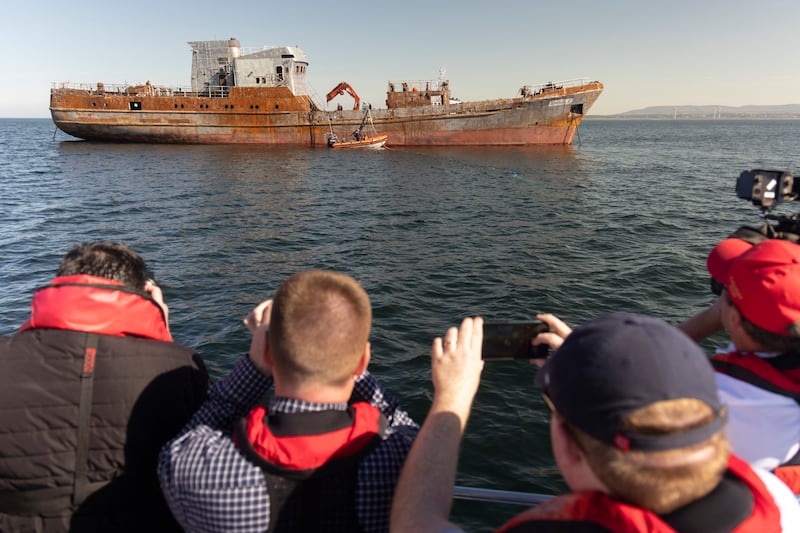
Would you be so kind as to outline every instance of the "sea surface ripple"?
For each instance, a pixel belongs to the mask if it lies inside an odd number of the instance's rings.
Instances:
[[[478,314],[493,320],[525,320],[540,312],[553,312],[574,326],[600,313],[618,310],[652,314],[677,323],[711,302],[704,258],[713,245],[742,224],[759,224],[758,209],[734,195],[735,178],[744,169],[761,167],[793,170],[800,160],[799,121],[619,121],[590,119],[581,124],[579,144],[567,147],[390,149],[367,153],[322,149],[227,146],[120,145],[76,141],[57,131],[50,120],[0,119],[0,284],[0,327],[9,335],[27,318],[32,290],[50,281],[64,252],[73,245],[86,240],[107,239],[128,243],[149,261],[170,305],[171,328],[177,340],[200,351],[216,379],[224,375],[250,343],[240,320],[256,303],[269,297],[287,274],[310,268],[341,269],[363,282],[374,305],[371,369],[419,422],[424,421],[432,391],[429,373],[431,341],[465,317]],[[552,494],[566,490],[551,459],[546,410],[532,383],[536,368],[519,361],[487,364],[462,449],[458,479],[460,485]],[[473,531],[488,531],[521,509],[513,506],[457,501],[452,517]],[[788,203],[787,214],[800,207]]]

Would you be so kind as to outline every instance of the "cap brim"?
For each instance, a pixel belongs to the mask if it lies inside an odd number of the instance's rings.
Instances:
[[[720,283],[726,284],[731,264],[744,253],[752,248],[753,244],[738,238],[729,238],[720,242],[710,253],[707,259],[707,269],[711,276]]]

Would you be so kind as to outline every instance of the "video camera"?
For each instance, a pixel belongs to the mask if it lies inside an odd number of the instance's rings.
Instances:
[[[800,179],[796,179],[791,173],[779,170],[751,169],[742,172],[737,179],[736,186],[736,193],[739,198],[749,200],[760,209],[765,222],[761,228],[750,228],[762,233],[764,237],[786,239],[795,242],[800,241],[800,213],[788,216],[771,214],[770,210],[784,202],[791,202],[800,199]],[[772,225],[769,221],[776,221]]]
[[[800,243],[800,213],[792,215],[781,215],[771,214],[770,211],[781,203],[795,201],[800,199],[800,179],[795,179],[792,174],[786,171],[761,169],[752,169],[741,172],[736,182],[736,193],[738,198],[749,200],[756,206],[760,207],[761,215],[765,222],[761,227],[741,226],[728,237],[742,239],[755,245],[766,239],[782,239]],[[718,281],[711,278],[711,292],[717,295],[721,294],[722,286]]]
[[[777,170],[769,170],[755,169],[743,171],[737,179],[736,186],[736,193],[739,198],[750,200],[754,205],[762,207],[762,211],[767,211],[776,205],[782,202],[797,200],[800,195],[800,181],[796,180],[790,173]]]

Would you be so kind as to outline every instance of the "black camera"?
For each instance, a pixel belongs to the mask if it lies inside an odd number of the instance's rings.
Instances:
[[[744,226],[740,228],[731,236],[741,238],[755,244],[766,238],[774,238],[790,240],[794,242],[800,242],[800,213],[792,215],[779,215],[768,212],[774,207],[784,202],[792,202],[800,199],[800,179],[795,179],[790,172],[778,170],[752,169],[741,172],[736,183],[736,193],[739,198],[749,200],[755,205],[761,207],[761,216],[764,220],[764,224],[759,228]]]
[[[752,169],[741,172],[736,182],[736,193],[738,198],[749,200],[761,209],[761,217],[764,221],[760,227],[750,226],[741,226],[727,238],[737,238],[755,245],[767,239],[782,239],[800,243],[800,213],[792,215],[779,215],[768,212],[780,203],[796,201],[800,198],[800,180],[796,180],[791,173],[781,170]],[[721,294],[723,286],[719,281],[711,278],[711,292],[717,295]]]
[[[739,198],[750,200],[754,205],[759,206],[765,211],[770,209],[779,203],[797,200],[800,195],[800,180],[795,180],[793,176],[787,172],[778,170],[750,169],[742,172],[736,181],[736,193]]]
[[[483,332],[482,359],[487,360],[516,359],[542,359],[549,356],[549,347],[546,343],[533,346],[531,342],[538,334],[549,331],[549,326],[541,321],[523,322],[484,322]]]

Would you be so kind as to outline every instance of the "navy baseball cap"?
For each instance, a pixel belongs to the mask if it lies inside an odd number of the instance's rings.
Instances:
[[[568,422],[596,439],[625,451],[632,450],[658,451],[681,448],[704,442],[724,426],[726,411],[719,400],[713,368],[701,348],[681,331],[659,319],[627,313],[613,313],[598,317],[575,329],[538,372],[536,380],[559,414]],[[716,414],[710,423],[684,431],[664,434],[635,434],[623,431],[622,422],[629,414],[656,402],[692,397],[706,403]]]

